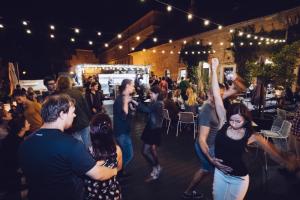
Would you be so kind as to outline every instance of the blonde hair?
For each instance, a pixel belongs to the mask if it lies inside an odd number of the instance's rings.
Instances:
[[[192,106],[196,104],[196,96],[192,88],[190,87],[186,90],[186,94],[188,97],[187,102],[186,100],[187,105]]]

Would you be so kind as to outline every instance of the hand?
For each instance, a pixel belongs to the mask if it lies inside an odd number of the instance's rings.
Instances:
[[[212,70],[217,70],[218,66],[219,66],[219,62],[218,58],[212,58]]]
[[[26,132],[30,130],[30,125],[28,121],[26,120],[25,119],[25,123],[23,128],[21,129]]]
[[[93,113],[97,113],[97,110],[94,108],[92,108]]]
[[[212,162],[215,166],[217,168],[221,171],[226,174],[230,173],[233,169],[230,167],[222,164],[223,160],[217,158],[213,158],[212,161]]]
[[[136,101],[132,99],[131,102],[136,106],[138,106],[139,103]]]

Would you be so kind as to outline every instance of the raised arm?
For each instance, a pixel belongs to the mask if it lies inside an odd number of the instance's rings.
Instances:
[[[212,89],[214,98],[215,106],[219,121],[219,129],[223,126],[226,121],[226,111],[224,107],[223,101],[221,96],[220,91],[219,85],[217,77],[217,69],[219,64],[219,60],[216,58],[212,58]]]

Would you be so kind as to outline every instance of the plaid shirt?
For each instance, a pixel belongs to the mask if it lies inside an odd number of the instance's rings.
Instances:
[[[292,122],[292,125],[291,134],[296,135],[294,136],[300,137],[300,107],[299,107],[296,112],[296,113]]]

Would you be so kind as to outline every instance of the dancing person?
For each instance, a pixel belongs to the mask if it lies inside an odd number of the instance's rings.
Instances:
[[[123,167],[121,168],[123,169],[120,174],[125,176],[125,171],[127,166],[132,159],[133,157],[133,151],[132,140],[130,136],[131,126],[130,127],[132,116],[130,112],[129,103],[132,99],[130,95],[134,92],[134,84],[132,80],[128,79],[124,79],[121,84],[119,90],[120,93],[115,100],[114,104],[113,105],[113,117],[114,135],[116,138],[118,144],[121,148],[122,152]]]
[[[164,108],[163,99],[163,95],[161,89],[157,86],[150,88],[150,96],[151,102],[149,106],[145,106],[145,105],[141,103],[137,103],[136,101],[132,100],[133,103],[138,106],[137,109],[148,114],[148,119],[145,127],[141,137],[142,141],[143,141],[142,154],[146,160],[152,168],[152,172],[150,174],[149,178],[146,179],[146,182],[149,182],[158,179],[160,175],[162,169],[159,163],[157,149],[161,142],[161,131],[163,120],[163,106]]]
[[[111,168],[117,168],[119,172],[122,167],[122,153],[120,147],[116,143],[113,136],[112,124],[110,119],[108,115],[101,113],[94,115],[91,121],[90,125],[90,129],[92,145],[90,151],[92,155],[95,160],[101,160],[105,161],[104,166]],[[88,200],[95,200],[99,199],[112,200],[118,200],[122,199],[120,186],[116,176],[114,176],[109,179],[104,181],[99,181],[88,178],[85,179],[85,187],[87,193],[85,199]]]
[[[75,114],[75,102],[67,95],[52,95],[42,104],[41,115],[44,121],[43,125],[40,129],[25,140],[21,145],[19,149],[19,162],[28,183],[29,190],[28,199],[33,200],[65,200],[69,199],[76,200],[84,200],[84,183],[82,177],[86,175],[93,179],[102,181],[109,179],[117,174],[117,168],[110,168],[103,166],[104,161],[95,161],[82,143],[71,136],[64,133],[64,130],[69,128],[72,124]]]
[[[87,93],[86,91],[85,97],[89,106],[90,110],[93,115],[100,112],[103,112],[103,101],[104,97],[102,93],[99,90],[99,84],[96,82],[92,82],[90,85],[90,89]]]
[[[270,154],[273,159],[278,162],[285,165],[290,168],[294,168],[293,164],[288,158],[284,158],[282,154],[272,145],[260,135],[254,132],[251,123],[251,114],[245,105],[241,103],[235,103],[231,105],[227,111],[225,110],[221,96],[217,76],[217,69],[219,62],[217,58],[212,58],[212,87],[216,111],[219,121],[219,129],[215,139],[215,157],[209,161],[215,166],[213,186],[213,196],[215,200],[219,200],[223,199],[230,200],[243,200],[248,190],[249,182],[249,178],[248,171],[242,157],[243,154],[247,145],[253,142],[257,142],[263,149],[265,151]]]

